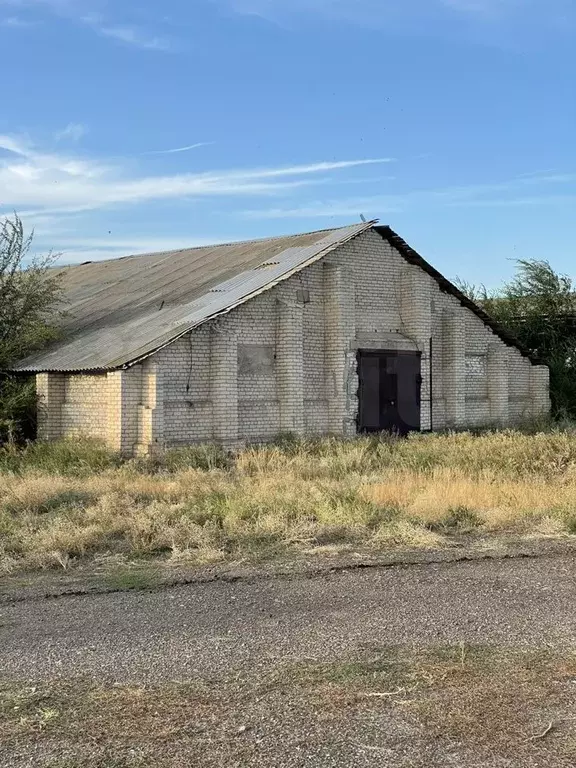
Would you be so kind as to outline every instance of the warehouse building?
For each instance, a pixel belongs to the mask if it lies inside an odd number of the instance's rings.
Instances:
[[[365,221],[351,226],[291,236],[133,256],[64,268],[65,308],[62,340],[18,364],[17,371],[36,374],[39,403],[39,437],[50,440],[73,435],[94,436],[126,455],[140,455],[169,446],[215,441],[230,446],[273,439],[281,433],[352,436],[360,432],[456,429],[486,425],[505,426],[549,412],[548,368],[533,361],[514,339],[430,265],[389,227]]]

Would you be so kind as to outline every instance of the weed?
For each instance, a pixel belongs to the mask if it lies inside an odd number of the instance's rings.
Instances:
[[[111,451],[101,441],[90,439],[68,439],[52,442],[45,442],[39,441],[29,444],[21,450],[17,451],[10,447],[0,449],[0,471],[5,470],[19,473],[29,470],[36,470],[50,473],[68,475],[84,475],[119,466],[121,462],[120,456]]]
[[[284,661],[276,665],[263,663],[213,679],[209,676],[189,683],[166,682],[144,686],[60,678],[37,685],[0,682],[0,737],[5,765],[33,763],[39,754],[47,768],[141,768],[154,765],[163,768],[192,764],[215,768],[225,765],[292,765],[295,747],[312,755],[337,754],[337,765],[359,764],[357,746],[375,756],[370,765],[444,765],[446,754],[454,765],[574,766],[576,759],[576,746],[573,733],[575,658],[572,649],[561,651],[480,646],[458,643],[441,647],[375,646],[332,661]]]
[[[256,560],[290,552],[348,551],[352,546],[378,550],[394,547],[428,548],[444,546],[451,537],[475,532],[550,535],[576,534],[576,432],[554,429],[531,434],[510,430],[473,435],[468,432],[413,436],[405,440],[382,435],[345,441],[333,437],[305,439],[283,434],[275,444],[248,448],[233,455],[214,445],[176,449],[154,459],[123,461],[95,441],[66,441],[0,450],[0,573],[40,567],[70,568],[83,559],[101,554],[144,558],[160,556],[193,563],[214,562],[224,557]]]
[[[107,572],[104,578],[105,584],[109,589],[121,591],[133,590],[137,591],[153,589],[159,585],[160,581],[160,575],[158,569],[151,567],[133,566],[131,567],[121,567]]]
[[[429,525],[430,529],[447,533],[453,532],[456,533],[467,533],[473,531],[481,525],[482,521],[477,512],[465,506],[458,506],[449,509],[447,514],[438,521],[432,522]]]
[[[80,490],[70,489],[54,495],[47,499],[37,507],[37,513],[48,513],[75,507],[82,508],[86,506],[94,500],[92,494]]]
[[[566,520],[565,526],[566,525],[567,532],[573,535],[576,535],[576,515],[570,515]]]
[[[233,459],[232,454],[220,446],[212,444],[203,444],[201,445],[171,449],[158,459],[159,465],[162,469],[171,472],[175,472],[187,469],[197,469],[207,471],[219,469],[230,469],[233,464]]]

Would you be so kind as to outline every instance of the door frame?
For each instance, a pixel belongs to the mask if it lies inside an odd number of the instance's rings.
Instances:
[[[386,432],[388,430],[370,429],[363,429],[360,424],[361,409],[360,394],[362,384],[360,378],[360,360],[361,356],[369,356],[381,358],[392,357],[400,358],[404,356],[417,357],[419,364],[419,371],[416,382],[416,404],[421,421],[421,392],[423,379],[421,370],[422,358],[422,351],[411,349],[364,348],[366,347],[359,347],[356,351],[356,356],[358,376],[358,387],[357,394],[358,406],[356,418],[356,430],[357,434],[370,434]],[[411,427],[407,431],[421,431],[420,425],[417,427]]]

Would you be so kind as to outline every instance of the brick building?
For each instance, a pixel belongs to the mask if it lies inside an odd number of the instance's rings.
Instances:
[[[36,374],[39,403],[39,437],[49,439],[81,434],[104,439],[111,447],[129,455],[180,444],[215,441],[230,445],[270,439],[283,432],[352,436],[360,431],[460,428],[489,424],[501,426],[549,412],[548,369],[538,364],[505,332],[386,226],[369,223],[280,238],[142,255],[66,268],[63,277],[66,294],[63,340],[19,364],[17,371]]]

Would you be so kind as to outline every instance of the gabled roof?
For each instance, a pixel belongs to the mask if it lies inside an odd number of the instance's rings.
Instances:
[[[365,222],[351,226],[283,237],[132,256],[111,260],[83,264],[62,269],[65,298],[62,340],[20,362],[13,370],[19,372],[71,372],[112,370],[130,365],[148,356],[204,322],[226,312],[284,280],[372,226],[375,222]]]
[[[427,262],[390,228],[371,221],[345,227],[283,237],[132,256],[62,268],[65,298],[62,340],[20,362],[13,370],[20,373],[106,371],[129,366],[157,351],[204,322],[227,312],[293,275],[368,229],[373,229],[392,245],[407,261],[425,270],[438,284],[441,290],[451,294],[481,319],[508,345],[518,347],[524,356],[531,357],[511,334],[494,321]]]

